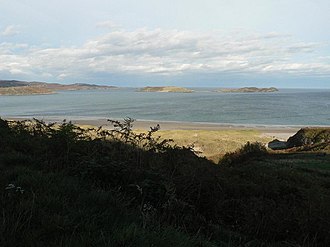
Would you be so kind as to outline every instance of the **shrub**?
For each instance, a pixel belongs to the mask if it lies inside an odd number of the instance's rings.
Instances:
[[[253,143],[247,142],[245,145],[238,150],[234,152],[225,154],[221,160],[219,162],[220,165],[232,165],[243,164],[247,161],[264,156],[268,153],[266,147],[261,143],[257,142]]]

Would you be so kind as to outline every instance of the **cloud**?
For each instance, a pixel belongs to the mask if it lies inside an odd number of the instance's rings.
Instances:
[[[102,21],[104,22],[100,22],[95,25],[99,28],[103,28],[112,30],[116,30],[121,28],[120,25],[117,24],[112,21]]]
[[[274,33],[241,35],[240,33],[227,35],[220,32],[198,32],[156,29],[154,30],[138,29],[133,31],[121,30],[112,30],[101,36],[88,40],[82,46],[68,47],[59,47],[41,48],[31,47],[24,44],[16,44],[4,43],[0,44],[0,73],[23,74],[38,77],[43,76],[57,80],[82,79],[96,74],[109,75],[168,75],[168,76],[211,73],[258,74],[287,74],[301,76],[307,75],[320,76],[330,76],[330,65],[329,60],[321,59],[316,54],[321,45],[317,43],[295,41],[291,36]]]
[[[20,33],[19,28],[18,26],[14,25],[11,25],[7,26],[1,33],[0,32],[1,36],[8,37],[14,36]]]

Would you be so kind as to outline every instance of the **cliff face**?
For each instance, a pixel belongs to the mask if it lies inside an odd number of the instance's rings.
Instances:
[[[224,89],[217,90],[217,92],[230,93],[246,93],[265,92],[277,92],[278,90],[278,89],[274,87],[266,88],[248,87],[242,87],[244,88]]]
[[[93,84],[84,84],[80,83],[70,84],[67,85],[55,83],[35,82],[29,82],[10,80],[0,80],[0,95],[19,95],[42,94],[49,94],[56,93],[56,91],[75,90],[97,90],[102,89],[100,90],[113,89],[117,87],[111,86],[104,86]]]
[[[171,86],[165,86],[163,87],[145,87],[139,90],[141,92],[168,92],[185,93],[190,93],[194,91],[186,88]]]

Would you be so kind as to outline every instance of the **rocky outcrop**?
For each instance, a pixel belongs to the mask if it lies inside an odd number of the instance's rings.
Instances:
[[[287,142],[289,148],[295,147],[299,147],[308,145],[312,145],[330,142],[330,128],[302,128],[293,136],[289,138]]]
[[[268,143],[268,147],[273,150],[291,149],[293,151],[330,151],[330,128],[301,128],[296,134],[292,136],[286,141],[281,141],[276,139]]]
[[[287,148],[287,142],[285,141],[281,141],[277,139],[274,140],[268,143],[268,148],[269,148],[273,150],[282,150]]]

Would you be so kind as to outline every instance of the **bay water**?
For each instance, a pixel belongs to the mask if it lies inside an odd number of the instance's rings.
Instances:
[[[2,96],[0,96],[0,117],[8,118],[13,117],[35,117],[41,119],[66,119],[70,120],[85,119],[120,119],[127,117],[144,120],[222,123],[226,124],[265,125],[330,125],[330,89],[281,89],[277,92],[269,93],[218,93],[208,88],[194,88],[195,92],[191,93],[174,93],[140,92],[135,88],[121,88],[112,90],[63,91],[50,95]]]

